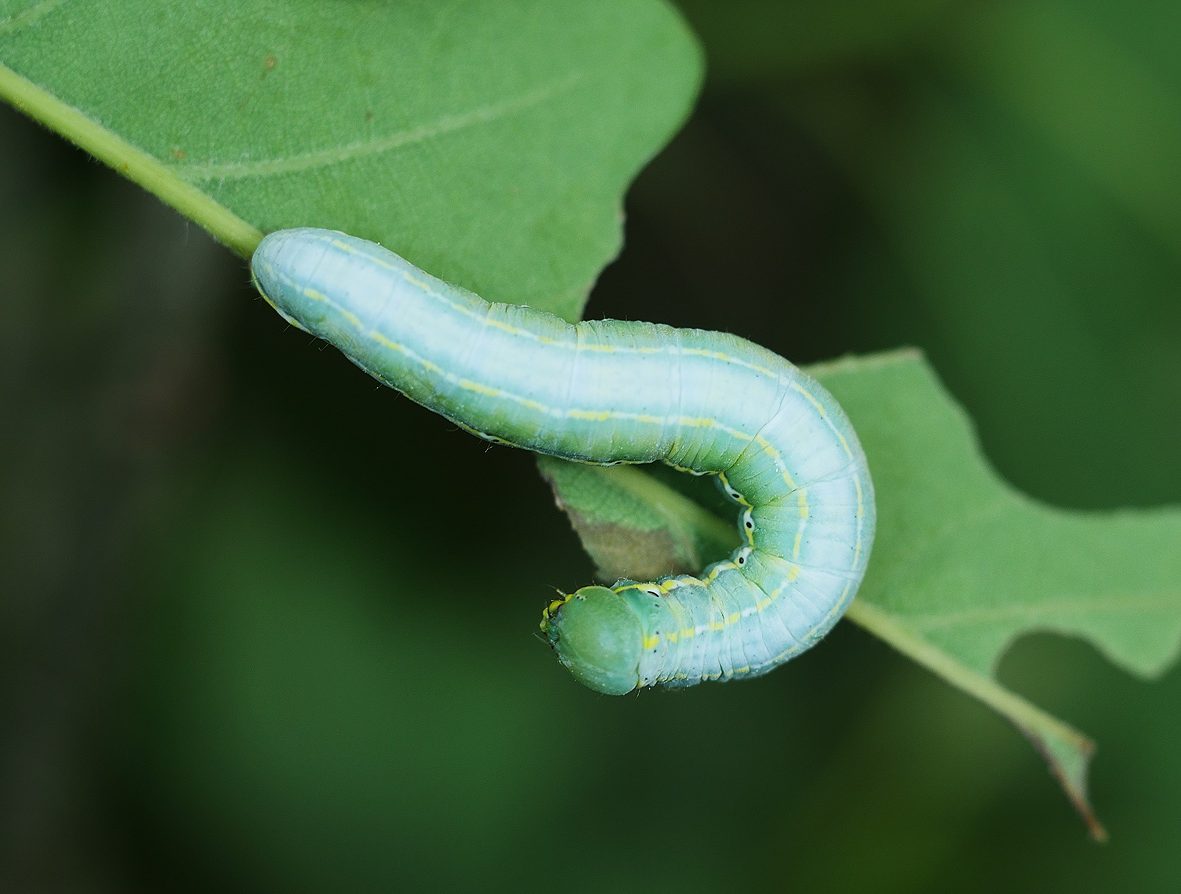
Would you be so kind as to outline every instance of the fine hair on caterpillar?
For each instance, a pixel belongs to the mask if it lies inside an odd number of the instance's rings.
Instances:
[[[647,685],[680,686],[763,674],[818,642],[844,614],[864,575],[876,527],[873,488],[864,452],[843,409],[821,385],[782,357],[735,335],[639,322],[587,321],[571,324],[553,315],[518,305],[491,302],[436,278],[374,243],[327,229],[292,229],[269,234],[251,259],[253,280],[263,297],[289,322],[331,343],[370,375],[481,438],[565,459],[596,464],[662,462],[682,471],[715,476],[724,494],[737,506],[741,545],[727,558],[694,575],[584,587],[546,606],[541,629],[561,661],[581,683],[601,692],[619,695]]]

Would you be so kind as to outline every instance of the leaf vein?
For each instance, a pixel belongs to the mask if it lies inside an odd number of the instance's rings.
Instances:
[[[1006,620],[1022,620],[1037,623],[1049,622],[1047,616],[1057,613],[1091,614],[1136,612],[1176,612],[1181,594],[1168,590],[1143,596],[1128,597],[1108,595],[1090,599],[1065,599],[1052,602],[1041,602],[1029,604],[1013,604],[990,608],[977,608],[951,612],[944,611],[916,614],[895,613],[895,617],[917,630],[927,631],[960,625],[982,624]]]
[[[40,19],[66,4],[70,0],[40,0],[42,1],[0,20],[0,36],[14,33],[33,24]]]
[[[251,161],[204,162],[172,165],[177,175],[190,182],[237,180],[275,176],[334,166],[359,158],[382,154],[517,114],[543,103],[572,89],[582,78],[581,73],[575,72],[557,82],[500,102],[486,104],[460,113],[443,116],[431,122],[392,133],[383,137],[371,138],[288,156]]]

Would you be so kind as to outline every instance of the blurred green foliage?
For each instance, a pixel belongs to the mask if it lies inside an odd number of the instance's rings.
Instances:
[[[527,456],[484,448],[279,325],[249,289],[242,264],[146,196],[10,111],[0,108],[0,383],[4,412],[0,619],[4,663],[2,881],[13,890],[441,888],[688,891],[762,887],[886,892],[964,890],[1174,891],[1181,868],[1174,841],[1181,816],[1181,672],[1143,685],[1077,643],[1043,635],[1020,644],[1002,666],[1003,681],[1092,733],[1102,743],[1092,788],[1114,840],[1102,850],[1090,844],[1038,761],[998,718],[847,625],[791,669],[746,684],[612,701],[578,689],[528,633],[546,597],[538,583],[571,588],[592,572]],[[625,255],[602,276],[588,312],[739,331],[799,361],[918,343],[977,421],[986,449],[1008,479],[1035,496],[1067,506],[1157,505],[1181,500],[1181,317],[1174,131],[1181,114],[1181,14],[1168,4],[918,2],[819,4],[744,0],[731,15],[705,0],[684,6],[710,57],[710,80],[696,117],[631,192]]]

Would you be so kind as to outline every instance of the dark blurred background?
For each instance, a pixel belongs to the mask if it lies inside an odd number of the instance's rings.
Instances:
[[[0,888],[16,891],[439,889],[985,891],[1003,890],[1176,891],[1181,883],[1181,671],[1149,684],[1120,673],[1085,644],[1041,634],[1020,641],[1002,665],[1001,679],[1099,740],[1091,793],[1113,841],[1094,846],[1038,757],[1005,722],[849,624],[791,668],[746,684],[612,700],[578,688],[531,634],[548,589],[586,583],[592,568],[526,455],[485,446],[370,382],[340,357],[282,325],[249,288],[244,264],[141,191],[8,109],[0,109],[0,469]],[[587,314],[734,330],[801,362],[918,344],[975,419],[991,460],[1019,487],[1043,500],[1081,509],[1181,503],[1181,15],[1174,4],[918,1],[692,3],[683,4],[707,51],[710,78],[694,118],[628,196],[627,249],[597,285]]]

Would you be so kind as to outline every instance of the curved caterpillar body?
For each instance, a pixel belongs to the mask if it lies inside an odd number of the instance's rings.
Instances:
[[[276,232],[263,239],[251,261],[255,285],[286,320],[328,341],[373,377],[487,440],[578,461],[601,464],[663,462],[686,472],[716,475],[725,493],[738,505],[743,546],[696,577],[681,575],[650,582],[618,581],[613,587],[589,586],[548,605],[541,626],[562,662],[583,684],[616,695],[658,684],[673,686],[762,674],[818,642],[846,611],[864,574],[876,526],[873,491],[865,457],[847,417],[831,395],[810,377],[776,354],[734,335],[637,322],[589,321],[574,324],[523,306],[493,303],[435,278],[376,244],[328,230],[300,229]]]

